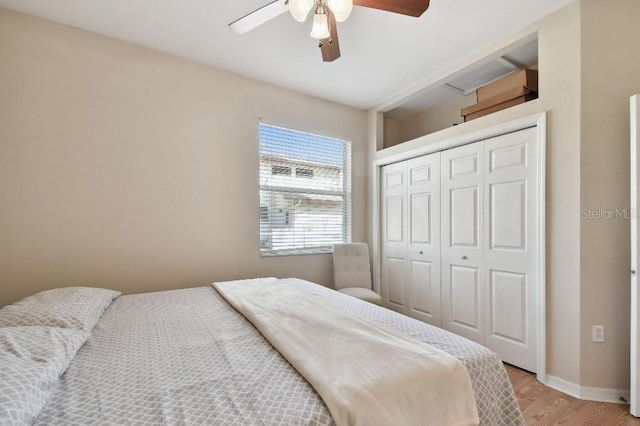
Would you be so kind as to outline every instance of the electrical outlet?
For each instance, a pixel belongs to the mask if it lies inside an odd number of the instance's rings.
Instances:
[[[595,342],[603,343],[605,340],[605,330],[603,325],[593,325],[592,328],[592,341]]]

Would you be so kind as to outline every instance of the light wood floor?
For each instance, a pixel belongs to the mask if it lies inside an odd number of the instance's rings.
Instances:
[[[640,425],[640,421],[629,414],[629,406],[625,404],[618,404],[582,401],[545,386],[538,382],[533,374],[511,366],[506,365],[508,374],[516,395],[520,408],[524,415],[527,425],[556,425],[571,426],[575,425],[594,426],[609,426]]]

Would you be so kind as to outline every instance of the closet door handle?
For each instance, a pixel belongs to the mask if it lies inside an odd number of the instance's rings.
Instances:
[[[419,254],[422,255],[423,253],[422,249],[420,252],[419,250]]]

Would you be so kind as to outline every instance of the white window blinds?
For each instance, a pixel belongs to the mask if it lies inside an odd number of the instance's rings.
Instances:
[[[351,207],[351,149],[350,142],[269,125],[261,123],[259,127],[260,151],[260,250],[261,256],[292,254],[331,252],[331,244],[350,241]]]

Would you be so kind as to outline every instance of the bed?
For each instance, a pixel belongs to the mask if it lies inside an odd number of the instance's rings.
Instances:
[[[78,334],[53,337],[73,341],[64,345],[66,352],[57,368],[59,378],[49,371],[48,381],[38,384],[40,393],[36,398],[29,394],[31,409],[26,417],[15,417],[37,425],[137,424],[332,425],[334,421],[326,405],[314,389],[261,334],[212,287],[197,288],[124,296],[110,295],[93,307],[91,318],[43,325],[55,330],[75,329]],[[470,378],[481,425],[525,425],[503,365],[497,355],[482,346],[440,329],[391,311],[300,279],[280,280],[286,285],[314,295],[328,305],[334,306],[447,352],[463,363]],[[6,347],[9,340],[1,334],[11,328],[16,332],[31,320],[2,320],[15,314],[6,307],[0,310],[0,342]],[[0,384],[0,424],[18,410],[8,396],[16,387]]]

